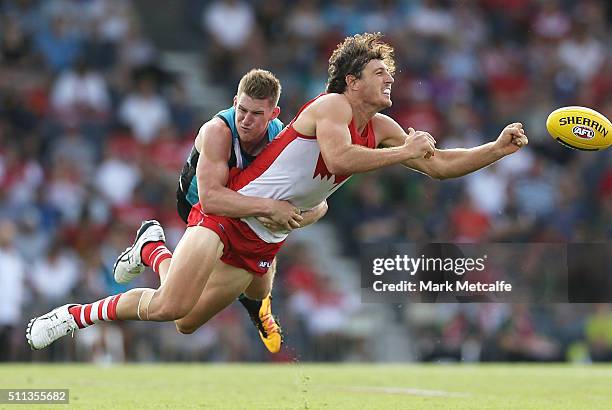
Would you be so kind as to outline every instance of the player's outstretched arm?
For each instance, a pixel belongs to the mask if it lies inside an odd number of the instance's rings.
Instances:
[[[198,185],[199,199],[204,212],[212,214],[237,218],[257,216],[264,216],[289,229],[298,227],[302,220],[298,209],[286,201],[279,201],[271,199],[244,196],[226,187],[229,175],[228,161],[230,156],[232,140],[230,130],[218,121],[214,120],[204,125],[200,130],[196,145],[200,153],[196,171]]]
[[[496,140],[479,146],[467,149],[462,148],[450,149],[435,149],[434,155],[429,158],[421,158],[406,160],[402,164],[412,169],[426,174],[437,179],[444,179],[460,177],[485,167],[508,155],[517,151],[522,147],[528,144],[528,139],[520,123],[513,123],[505,127]],[[375,128],[380,146],[395,146],[403,144],[423,132],[410,129],[408,134],[390,117],[380,114],[376,116]]]
[[[421,158],[434,150],[430,142],[424,139],[412,144],[403,144],[383,149],[372,149],[352,144],[350,133],[348,125],[351,121],[353,113],[350,105],[344,96],[339,94],[331,94],[322,98],[321,101],[313,111],[316,133],[322,156],[329,171],[334,174],[343,175],[370,171],[406,161],[412,158]]]

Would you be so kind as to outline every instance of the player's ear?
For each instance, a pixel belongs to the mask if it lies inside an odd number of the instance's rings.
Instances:
[[[280,114],[281,110],[279,106],[277,106],[273,109],[270,120],[276,119]]]
[[[233,99],[233,105],[236,109],[237,105],[237,95],[235,95]]]
[[[347,76],[346,74],[345,80],[347,85],[347,89],[356,90],[359,88],[358,81],[357,83],[358,78],[354,75],[352,74],[348,74]]]

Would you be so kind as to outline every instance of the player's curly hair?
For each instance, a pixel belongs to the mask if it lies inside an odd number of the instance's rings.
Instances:
[[[329,93],[343,93],[347,88],[346,76],[350,74],[360,78],[363,70],[370,60],[377,59],[382,60],[387,66],[389,72],[393,75],[395,71],[394,48],[380,39],[384,36],[379,32],[375,33],[369,33],[359,34],[345,38],[343,42],[338,45],[329,59],[328,78],[326,90]]]
[[[242,77],[238,85],[237,94],[239,96],[243,93],[254,99],[268,99],[276,106],[279,100],[281,92],[281,83],[275,75],[269,71],[261,69],[252,69]]]

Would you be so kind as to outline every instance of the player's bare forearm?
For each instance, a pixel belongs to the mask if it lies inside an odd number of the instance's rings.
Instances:
[[[199,195],[200,202],[202,206],[202,210],[206,213],[234,218],[239,218],[263,216],[271,216],[270,200],[265,198],[249,197],[238,193],[228,188],[222,187],[217,187],[210,189],[201,189]]]
[[[468,149],[435,150],[435,155],[430,158],[406,161],[404,165],[422,172],[437,179],[443,179],[460,177],[480,169],[489,165],[506,156],[516,152],[528,144],[528,139],[524,131],[521,123],[513,123],[506,126],[495,141],[476,147]]]
[[[326,156],[324,152],[323,155],[330,172],[339,175],[347,175],[357,173],[361,173],[376,170],[388,166],[400,163],[405,160],[406,156],[405,150],[399,147],[395,147],[378,149],[372,149],[355,145],[352,145],[343,152]]]
[[[312,224],[316,222],[322,218],[326,214],[328,210],[328,205],[326,201],[324,201],[312,209],[301,214],[303,218],[302,222],[300,224],[300,228],[302,228]]]
[[[503,154],[495,149],[495,143],[491,142],[480,146],[468,149],[459,148],[455,149],[436,150],[434,156],[428,159],[422,159],[405,161],[403,165],[420,171],[434,178],[439,179],[457,178],[478,170],[491,164],[502,158]]]

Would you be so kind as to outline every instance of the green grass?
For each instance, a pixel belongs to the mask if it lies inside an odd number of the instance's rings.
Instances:
[[[538,409],[612,408],[612,366],[530,365],[345,365],[341,364],[231,365],[170,364],[166,365],[131,365],[104,367],[85,365],[0,365],[0,388],[70,388],[70,406],[87,409],[102,408],[208,408],[241,409],[453,409],[469,408]],[[39,405],[36,409],[59,407]]]

